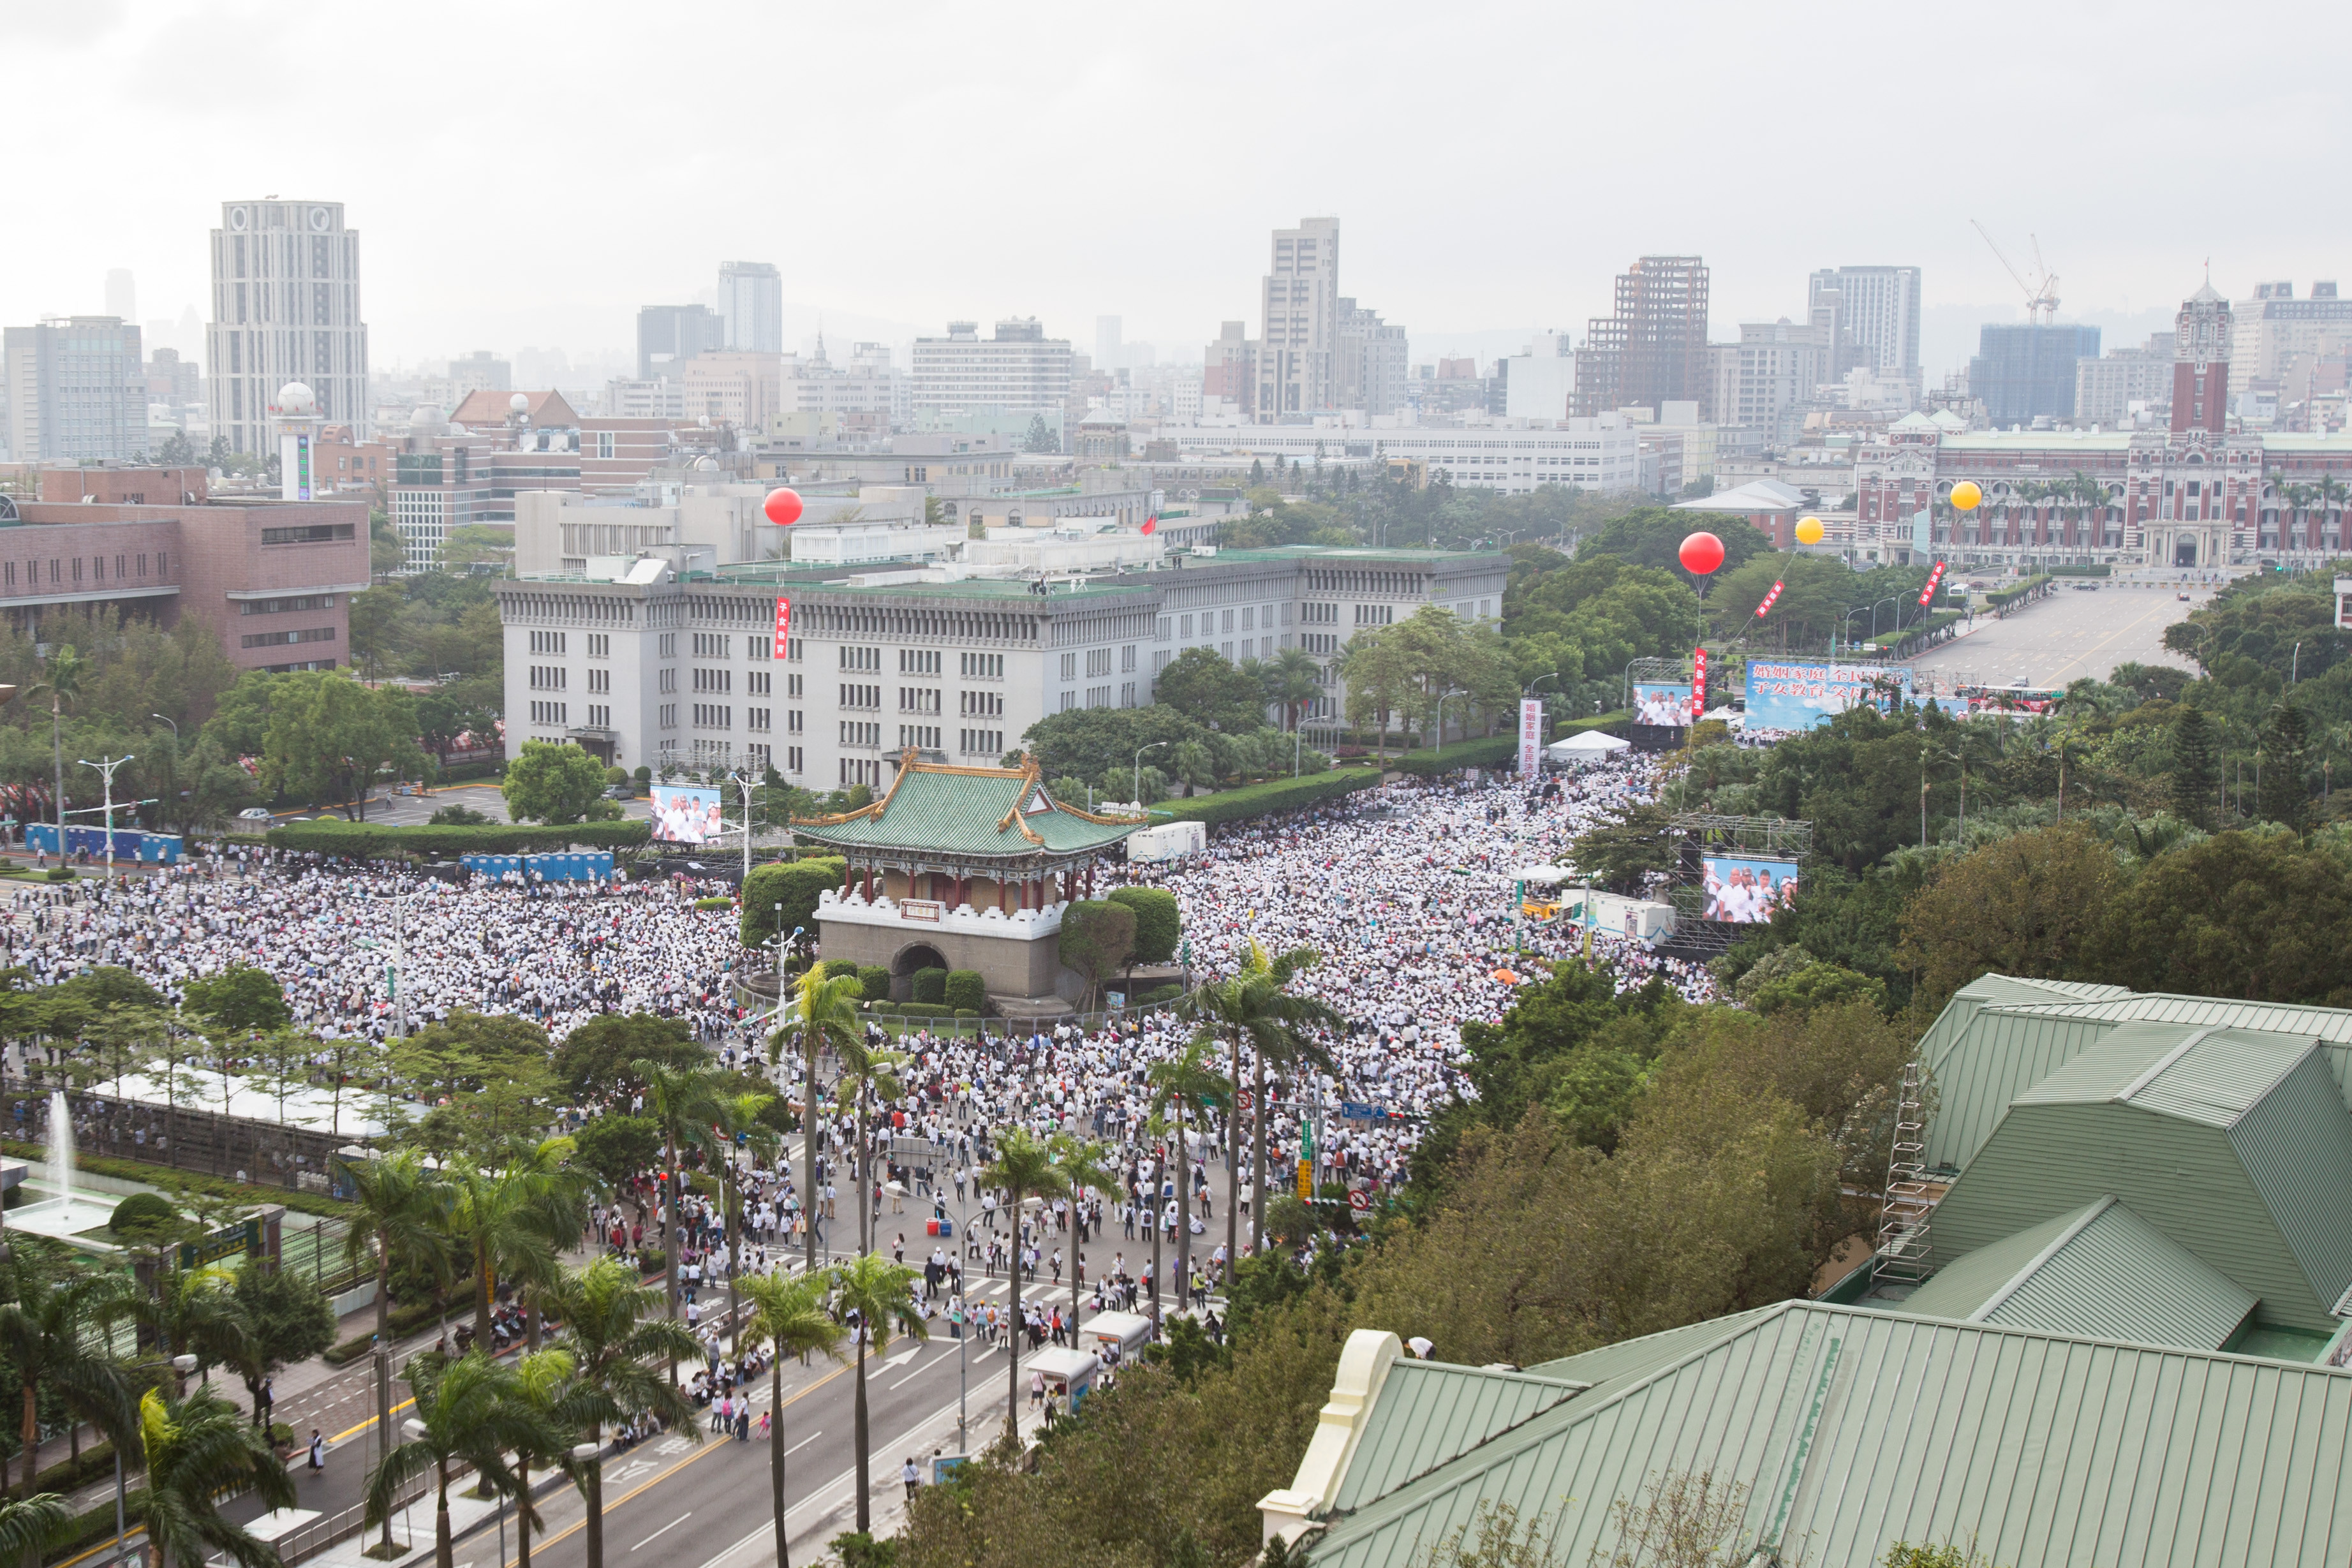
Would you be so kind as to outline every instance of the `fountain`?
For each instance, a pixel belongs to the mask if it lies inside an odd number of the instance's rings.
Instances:
[[[72,1187],[75,1170],[71,1110],[64,1093],[53,1091],[48,1108],[47,1188],[57,1195],[42,1202],[29,1204],[5,1215],[6,1229],[52,1237],[86,1249],[110,1251],[114,1249],[109,1241],[81,1234],[102,1228],[111,1216],[114,1204],[76,1195]]]

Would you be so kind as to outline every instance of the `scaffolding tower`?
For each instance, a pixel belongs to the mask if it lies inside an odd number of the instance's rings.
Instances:
[[[1873,1273],[1873,1284],[1920,1284],[1930,1271],[1931,1216],[1935,1200],[1927,1180],[1924,1155],[1926,1068],[1916,1057],[1906,1064],[1897,1089],[1889,1163],[1883,1196]]]

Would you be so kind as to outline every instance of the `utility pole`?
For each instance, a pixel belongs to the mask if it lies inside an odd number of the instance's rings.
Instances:
[[[101,772],[104,785],[103,806],[106,835],[106,878],[110,883],[113,876],[113,823],[111,794],[111,783],[115,769],[135,759],[131,754],[119,758],[104,759],[96,763],[78,759],[78,765],[93,767]],[[61,829],[59,843],[61,864],[63,857],[64,841]]]

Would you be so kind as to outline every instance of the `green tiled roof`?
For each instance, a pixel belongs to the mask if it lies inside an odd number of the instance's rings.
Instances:
[[[2352,1552],[2352,1375],[2331,1369],[1804,1302],[1788,1302],[1680,1340],[1676,1354],[1644,1375],[1596,1388],[1546,1409],[1451,1462],[1332,1518],[1305,1546],[1314,1568],[1408,1568],[1496,1504],[1557,1531],[1550,1562],[1607,1561],[1621,1543],[1612,1503],[1640,1504],[1668,1476],[1709,1476],[1717,1489],[1745,1489],[1727,1562],[1776,1561],[1821,1568],[1867,1568],[1895,1542],[1971,1544],[1987,1562],[2131,1568],[2193,1563],[2224,1568],[2346,1563]]]
[[[824,845],[852,850],[892,850],[1013,858],[1054,858],[1108,848],[1145,825],[1141,822],[1101,822],[1054,800],[1033,772],[950,766],[912,761],[910,753],[887,793],[873,805],[844,819],[795,819],[794,833]]]
[[[2210,1352],[2226,1344],[2256,1307],[2256,1297],[2174,1242],[2110,1194],[1958,1258],[1901,1303],[1904,1312]]]

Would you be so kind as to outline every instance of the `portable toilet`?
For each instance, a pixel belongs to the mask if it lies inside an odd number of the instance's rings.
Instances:
[[[1093,1342],[1103,1347],[1117,1346],[1119,1360],[1123,1363],[1133,1359],[1150,1339],[1152,1321],[1144,1314],[1107,1310],[1082,1322],[1080,1339]]]
[[[1091,1352],[1066,1347],[1049,1345],[1030,1359],[1029,1368],[1044,1376],[1049,1394],[1059,1392],[1065,1415],[1076,1415],[1101,1364],[1099,1358]]]

